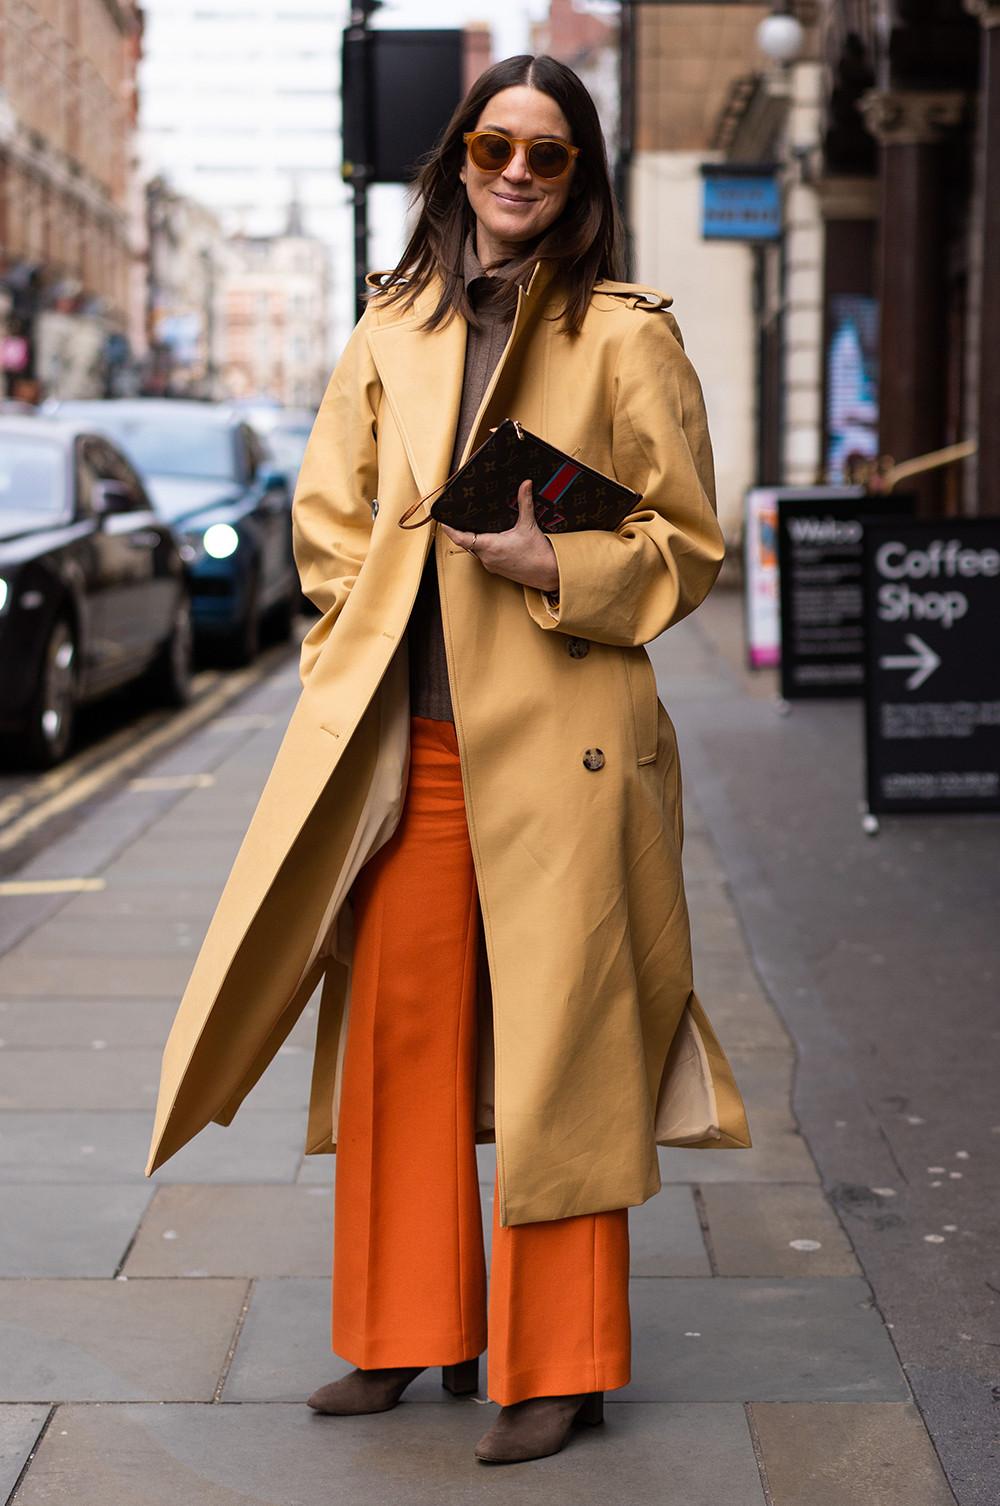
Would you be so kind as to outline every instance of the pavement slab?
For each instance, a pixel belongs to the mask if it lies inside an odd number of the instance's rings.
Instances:
[[[751,1149],[691,1149],[659,1147],[661,1176],[664,1183],[751,1182],[818,1182],[818,1172],[805,1142],[790,1120],[787,1107],[781,1103],[750,1102],[747,1109],[752,1145]]]
[[[207,926],[207,917],[196,922],[191,918],[159,915],[131,916],[127,925],[115,924],[109,916],[107,925],[95,926],[93,916],[61,912],[23,940],[17,949],[18,955],[58,956],[62,954],[104,957],[110,971],[122,958],[167,957],[185,956],[193,962]]]
[[[105,1186],[97,1196],[90,1186],[0,1185],[0,1278],[114,1277],[154,1192],[151,1185]]]
[[[254,1283],[250,1303],[222,1395],[223,1402],[300,1402],[317,1388],[350,1372],[355,1364],[333,1352],[331,1341],[331,1286],[329,1274],[324,1278],[261,1279]],[[405,1392],[411,1403],[441,1401],[441,1366],[431,1366],[415,1379]],[[480,1395],[486,1397],[487,1363],[485,1353],[480,1357]]]
[[[722,1276],[744,1276],[835,1277],[861,1274],[848,1238],[819,1186],[787,1184],[763,1185],[706,1184],[701,1191],[716,1272]]]
[[[644,1204],[629,1209],[630,1270],[633,1277],[682,1276],[708,1276],[712,1274],[692,1189],[685,1185],[664,1187]]]
[[[0,958],[0,993],[25,997],[71,996],[92,997],[180,997],[191,970],[191,959],[187,957],[151,957],[122,959],[113,967],[101,956],[75,955],[49,956],[14,948]]]
[[[29,1112],[0,1112],[0,1183],[104,1183],[147,1182],[145,1171],[153,1125],[152,1112]],[[155,1182],[293,1182],[302,1156],[307,1116],[304,1109],[297,1112],[273,1111],[240,1114],[227,1128],[213,1123],[154,1173]]]
[[[208,1185],[177,1185],[158,1188],[123,1268],[128,1277],[328,1277],[331,1270],[333,1239],[333,1191],[322,1186],[264,1185],[218,1186]]]
[[[163,1047],[118,1049],[113,1041],[103,1039],[101,1047],[78,1050],[50,1049],[46,1051],[5,1049],[0,1054],[0,1110],[148,1110],[151,1115],[155,1107]],[[312,1065],[304,1046],[285,1043],[239,1110],[244,1116],[258,1109],[296,1109],[307,1094]]]
[[[632,1281],[630,1293],[634,1345],[630,1399],[673,1401],[787,1401],[906,1400],[910,1395],[891,1343],[864,1280],[848,1278],[805,1279],[695,1278]]]
[[[39,1048],[46,1052],[51,1048],[94,1047],[95,1042],[122,1047],[147,1046],[161,1050],[177,1008],[177,999],[28,999],[0,998],[0,1049]]]
[[[302,1185],[327,1187],[332,1191],[335,1185],[336,1154],[323,1154],[303,1155],[295,1180],[297,1184]]]
[[[8,1281],[0,1283],[0,1350],[4,1357],[0,1378],[0,1401],[203,1401],[212,1399],[245,1303],[247,1283],[243,1281],[119,1281],[65,1280]]]
[[[388,1413],[356,1418],[318,1418],[304,1406],[60,1407],[18,1496],[17,1506],[195,1506],[443,1506],[476,1506],[493,1500],[507,1506],[552,1506],[553,1501],[593,1506],[619,1502],[642,1506],[765,1506],[745,1413],[740,1406],[607,1405],[604,1426],[577,1429],[563,1452],[514,1469],[479,1464],[472,1450],[495,1416],[495,1407],[451,1398],[428,1406],[403,1403]]]
[[[98,919],[112,925],[141,918],[166,921],[185,920],[197,925],[207,925],[221,892],[219,880],[205,881],[200,874],[192,873],[184,884],[167,883],[109,882],[107,888],[82,892],[74,896],[60,911],[60,915],[73,919],[85,917]]]
[[[955,1499],[944,1476],[918,1409],[911,1403],[844,1403],[832,1407],[803,1404],[754,1404],[750,1411],[760,1446],[772,1506],[955,1506]]]
[[[0,1500],[6,1501],[14,1487],[47,1418],[51,1409],[48,1405],[22,1405],[0,1405]]]

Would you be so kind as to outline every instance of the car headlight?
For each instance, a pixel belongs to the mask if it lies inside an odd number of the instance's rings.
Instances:
[[[239,545],[239,536],[237,532],[230,524],[218,523],[212,525],[206,529],[203,538],[203,546],[206,553],[215,559],[224,559],[233,554]]]

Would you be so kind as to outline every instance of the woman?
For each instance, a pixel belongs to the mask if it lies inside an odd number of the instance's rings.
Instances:
[[[620,236],[596,109],[576,75],[550,58],[516,57],[487,70],[456,112],[418,181],[422,208],[411,240],[393,273],[368,278],[374,292],[332,375],[303,460],[293,508],[295,554],[304,590],[322,611],[301,645],[302,694],[207,936],[166,1047],[150,1172],[210,1120],[228,1124],[323,977],[307,1152],[337,1151],[332,1347],[356,1368],[308,1398],[315,1411],[345,1415],[390,1409],[422,1368],[439,1364],[451,1392],[474,1391],[489,1328],[488,1394],[502,1409],[475,1452],[484,1463],[533,1459],[561,1449],[575,1422],[600,1422],[603,1392],[629,1382],[628,1211],[660,1189],[657,1145],[748,1146],[742,1099],[692,986],[689,927],[681,871],[681,789],[675,737],[643,645],[696,607],[714,583],[723,555],[701,390],[663,296],[617,281]],[[530,483],[519,488],[517,526],[490,536],[396,524],[507,416],[643,494],[642,504],[616,530],[543,535],[534,522]],[[487,1300],[475,1144],[497,1142],[490,1287]]]

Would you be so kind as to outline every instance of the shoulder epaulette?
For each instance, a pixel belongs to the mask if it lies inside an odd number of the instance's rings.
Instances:
[[[392,283],[402,283],[409,280],[404,276],[395,276],[390,268],[384,271],[372,270],[365,275],[365,283],[372,288],[383,289]]]
[[[666,310],[672,303],[674,298],[655,289],[632,283],[602,279],[595,284],[594,292],[624,299],[631,308],[642,308],[649,311]]]

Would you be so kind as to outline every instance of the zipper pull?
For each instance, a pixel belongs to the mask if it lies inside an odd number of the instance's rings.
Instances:
[[[519,441],[523,441],[524,435],[520,423],[516,420],[511,419],[512,422]]]

